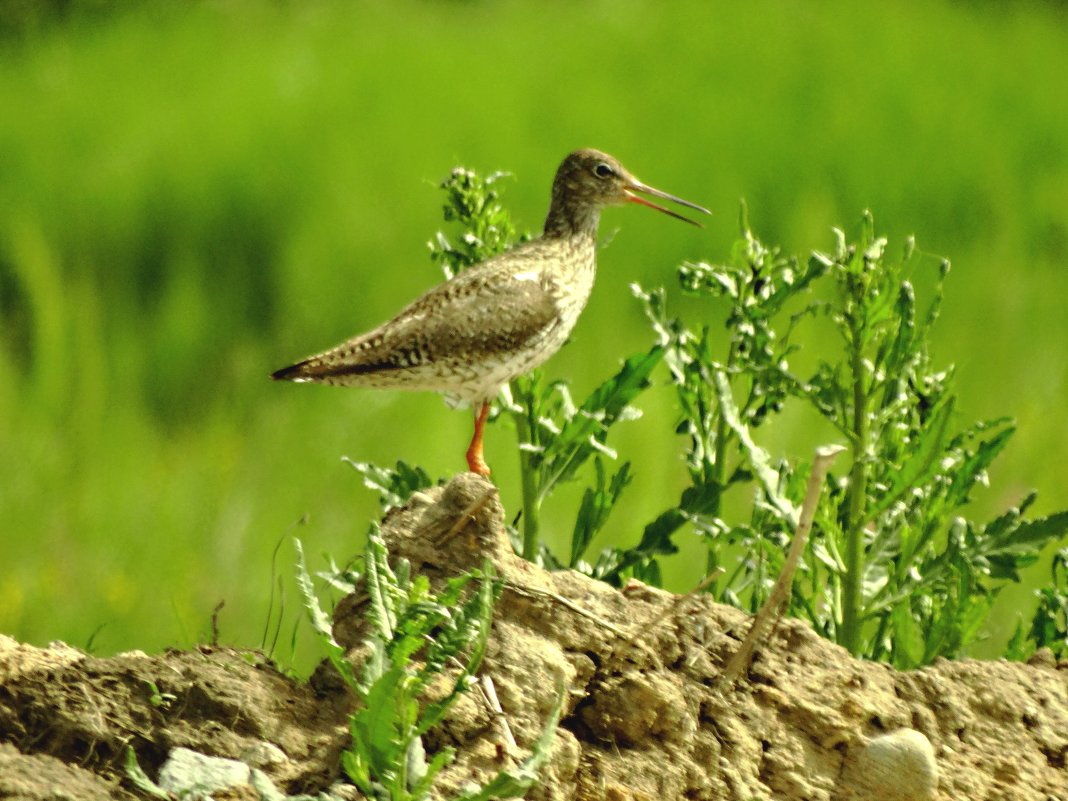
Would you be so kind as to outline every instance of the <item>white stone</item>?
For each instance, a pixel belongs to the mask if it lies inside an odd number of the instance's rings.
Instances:
[[[251,779],[251,767],[240,761],[208,756],[185,748],[174,748],[160,771],[158,784],[161,789],[173,793],[180,798],[189,800],[210,798],[210,793],[236,786],[249,784]]]
[[[935,797],[938,781],[937,763],[931,743],[922,733],[913,729],[904,728],[868,740],[858,752],[851,751],[843,776],[843,797],[858,801],[932,801]]]

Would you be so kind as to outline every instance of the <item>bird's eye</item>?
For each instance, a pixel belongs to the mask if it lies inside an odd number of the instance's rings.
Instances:
[[[594,169],[594,174],[600,178],[607,178],[613,175],[614,173],[611,167],[607,164],[602,162],[597,164]]]

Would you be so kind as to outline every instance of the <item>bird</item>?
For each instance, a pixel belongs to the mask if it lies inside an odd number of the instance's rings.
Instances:
[[[272,379],[358,387],[441,392],[469,403],[474,411],[474,432],[465,456],[469,470],[486,478],[491,474],[483,455],[483,435],[491,404],[505,384],[542,364],[565,343],[591,293],[596,270],[597,232],[603,207],[631,203],[639,204],[702,228],[700,223],[648,199],[652,196],[710,215],[706,208],[640,182],[615,157],[594,149],[579,149],[566,156],[554,175],[549,208],[541,235],[473,266],[434,287],[402,309],[396,316],[371,330],[271,374]]]

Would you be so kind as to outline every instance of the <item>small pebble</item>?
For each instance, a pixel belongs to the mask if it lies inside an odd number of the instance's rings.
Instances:
[[[932,801],[935,797],[938,781],[937,763],[930,741],[921,733],[913,729],[904,728],[869,740],[858,750],[852,748],[842,780],[845,797],[858,801]]]
[[[160,788],[179,797],[197,795],[202,797],[210,793],[249,784],[251,777],[251,770],[249,766],[240,761],[204,755],[182,747],[173,748],[160,771],[158,782]]]

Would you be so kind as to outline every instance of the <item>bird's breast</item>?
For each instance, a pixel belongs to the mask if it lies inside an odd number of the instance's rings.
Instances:
[[[590,297],[595,277],[595,261],[593,247],[575,254],[564,264],[563,269],[554,271],[550,279],[556,288],[554,293],[561,322],[560,340],[561,344],[573,328]]]

